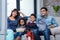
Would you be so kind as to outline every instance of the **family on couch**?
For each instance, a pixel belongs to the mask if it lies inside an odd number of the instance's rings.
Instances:
[[[54,28],[59,26],[58,25],[55,19],[52,17],[48,15],[48,9],[45,7],[43,7],[39,10],[41,11],[40,16],[35,17],[37,16],[33,13],[28,17],[23,14],[23,13],[19,13],[17,9],[13,9],[10,16],[7,18],[7,20],[8,24],[7,22],[8,26],[7,28],[13,30],[14,34],[14,40],[21,40],[22,35],[27,34],[27,36],[26,36],[28,40],[41,40],[40,35],[43,34],[44,35],[44,39],[46,40],[50,40],[50,28]],[[20,15],[21,14],[24,16],[22,18]]]

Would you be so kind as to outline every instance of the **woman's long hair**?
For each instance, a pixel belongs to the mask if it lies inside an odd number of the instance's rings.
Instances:
[[[16,20],[20,15],[20,14],[17,9],[13,9],[10,16],[11,17],[13,12],[16,11],[17,13],[17,15],[15,17]]]

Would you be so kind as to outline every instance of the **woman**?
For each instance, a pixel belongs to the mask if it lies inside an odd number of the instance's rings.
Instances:
[[[16,32],[16,28],[18,24],[18,21],[20,17],[19,18],[19,13],[17,9],[13,9],[10,16],[9,16],[7,20],[8,22],[8,29],[12,29],[15,33]]]

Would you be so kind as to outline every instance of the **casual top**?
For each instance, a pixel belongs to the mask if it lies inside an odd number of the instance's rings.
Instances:
[[[47,28],[44,20],[46,19],[44,18],[42,18],[39,22],[38,27],[39,25],[39,30],[42,31],[46,29]]]
[[[56,28],[58,25],[56,21],[53,17],[49,16],[46,16],[46,18],[44,18],[41,16],[38,17],[36,23],[37,21],[37,25],[40,31],[41,30],[45,30],[46,28],[50,29],[50,25],[54,25]]]
[[[31,29],[37,29],[38,28],[36,24],[36,21],[32,22],[31,20],[28,20],[27,23],[29,31]]]
[[[22,26],[18,25],[17,29],[18,28],[26,28],[26,25]]]
[[[18,24],[18,20],[11,20],[8,18],[7,20],[8,24],[7,22],[8,26],[8,27],[6,28],[11,29],[15,32],[16,32],[16,28]]]

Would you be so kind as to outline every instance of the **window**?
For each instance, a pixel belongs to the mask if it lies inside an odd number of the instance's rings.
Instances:
[[[15,7],[16,9],[16,0],[7,0],[7,16],[10,16],[11,12]]]
[[[34,13],[34,0],[20,0],[20,11],[23,12],[26,16],[30,16],[31,13]]]

